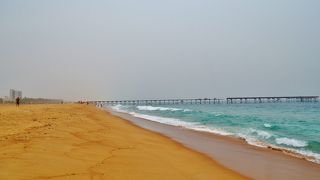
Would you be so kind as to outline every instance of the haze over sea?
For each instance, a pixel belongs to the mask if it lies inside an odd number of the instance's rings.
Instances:
[[[195,130],[209,132],[227,136],[232,136],[245,139],[249,144],[262,147],[273,147],[288,150],[292,152],[300,154],[309,158],[312,162],[320,163],[320,102],[298,103],[300,102],[289,102],[287,103],[269,103],[229,104],[195,104],[173,105],[116,105],[110,107],[114,110],[130,114],[136,117],[171,125],[184,127]]]

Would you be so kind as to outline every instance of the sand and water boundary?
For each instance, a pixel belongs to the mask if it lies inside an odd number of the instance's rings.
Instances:
[[[214,134],[206,132],[202,132],[171,125],[163,124],[145,119],[139,118],[126,113],[118,112],[108,108],[107,111],[119,117],[126,119],[135,124],[141,127],[164,135],[182,144],[187,147],[206,155],[218,162],[224,166],[229,168],[246,176],[256,179],[319,179],[320,175],[320,165],[306,160],[302,157],[295,157],[279,149],[264,148],[250,145],[243,140],[236,138]]]

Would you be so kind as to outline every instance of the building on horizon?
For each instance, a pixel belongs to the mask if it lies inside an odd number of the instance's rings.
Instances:
[[[9,97],[11,101],[13,101],[18,97],[22,98],[22,91],[11,89],[10,90]]]

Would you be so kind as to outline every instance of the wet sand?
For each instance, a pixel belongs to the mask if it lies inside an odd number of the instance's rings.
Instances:
[[[207,156],[192,150],[162,135],[139,127],[126,120],[116,117],[105,111],[92,106],[82,105],[22,105],[19,109],[13,105],[0,105],[0,179],[140,179],[247,179],[236,172],[222,166]]]
[[[225,136],[222,136],[210,133],[196,131],[180,127],[162,124],[160,123],[134,117],[127,114],[110,111],[115,115],[119,116],[128,120],[143,128],[160,133],[192,149],[205,154],[226,167],[227,167],[248,177],[265,180],[270,179],[291,179],[289,180],[300,179],[316,180],[320,179],[320,165],[303,159],[294,157],[290,155],[287,155],[280,151],[257,147],[248,144],[243,140]]]

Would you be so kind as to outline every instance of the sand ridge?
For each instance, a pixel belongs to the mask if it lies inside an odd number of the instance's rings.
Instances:
[[[206,156],[188,149],[164,136],[143,129],[93,106],[81,105],[25,105],[18,108],[12,105],[0,105],[0,179],[246,179],[239,174],[221,166]]]

